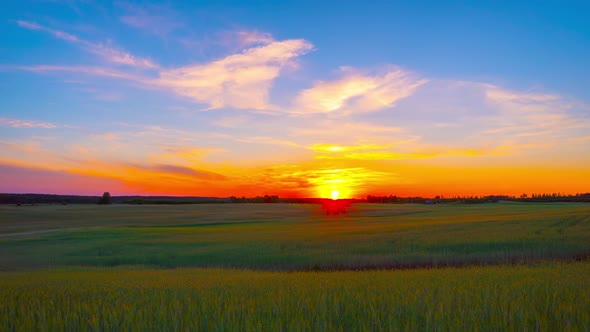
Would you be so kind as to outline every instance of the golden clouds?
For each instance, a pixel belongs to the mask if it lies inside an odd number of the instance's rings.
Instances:
[[[304,188],[308,188],[307,195],[311,195],[315,197],[330,198],[335,190],[339,193],[339,198],[348,198],[357,197],[364,194],[365,189],[378,182],[390,182],[396,178],[392,173],[372,170],[362,167],[325,168],[320,165],[302,165],[303,167],[292,169],[281,169],[280,173],[273,173],[271,177],[279,183],[286,182],[295,183]]]
[[[349,67],[342,67],[341,72],[341,78],[331,81],[317,81],[312,88],[301,91],[295,101],[294,113],[327,113],[339,111],[368,112],[375,111],[394,106],[397,101],[411,95],[418,87],[427,82],[427,80],[416,78],[414,74],[394,67],[387,67],[382,72],[371,75]]]
[[[317,153],[315,159],[340,160],[365,160],[384,161],[407,160],[448,156],[478,156],[486,154],[492,154],[507,150],[509,147],[503,147],[498,150],[452,147],[431,146],[416,144],[409,144],[408,140],[399,142],[386,144],[362,144],[352,145],[316,144],[309,147]],[[392,150],[397,148],[397,151]]]
[[[337,145],[329,144],[317,144],[310,146],[310,150],[311,149],[318,152],[344,152],[362,150],[369,150],[386,149],[392,145],[380,145],[368,144],[364,145],[346,146]]]

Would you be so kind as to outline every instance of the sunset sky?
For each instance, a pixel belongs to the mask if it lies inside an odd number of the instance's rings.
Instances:
[[[0,192],[76,194],[149,195],[252,196],[269,194],[284,197],[328,197],[336,190],[341,198],[380,194],[412,196],[590,192],[590,6],[588,2],[443,2],[399,2],[306,1],[164,2],[157,4],[91,1],[9,1],[3,2],[0,19]]]

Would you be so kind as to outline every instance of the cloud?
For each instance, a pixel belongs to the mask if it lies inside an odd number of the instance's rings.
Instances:
[[[163,147],[164,153],[162,154],[156,154],[152,156],[152,160],[167,160],[172,161],[178,163],[191,163],[201,160],[210,154],[215,153],[222,152],[226,150],[219,148],[204,147],[190,146],[181,146],[179,147],[173,146],[171,147]]]
[[[562,136],[578,135],[579,131],[590,128],[590,119],[573,112],[576,102],[557,94],[513,91],[489,84],[482,84],[487,102],[498,110],[498,114],[487,119],[494,127],[483,131],[484,134],[499,134],[508,135],[514,138],[530,138],[537,137],[541,139],[558,139]]]
[[[14,119],[4,118],[0,118],[0,125],[6,125],[15,128],[39,128],[50,129],[57,128],[58,126],[54,124],[50,123],[33,121],[25,120]]]
[[[332,190],[338,190],[341,197],[354,197],[368,186],[372,184],[384,182],[390,183],[398,180],[396,175],[392,173],[373,170],[363,167],[324,168],[316,169],[297,169],[291,170],[284,167],[270,168],[266,174],[267,178],[274,183],[279,183],[284,188],[293,190],[306,191],[307,195],[311,195],[317,197],[330,197]]]
[[[361,152],[349,153],[338,156],[320,155],[315,157],[318,159],[338,159],[361,160],[373,160],[382,161],[405,160],[411,160],[424,158],[435,157],[436,155],[432,153],[404,153],[388,151],[376,151],[374,152]]]
[[[46,32],[52,35],[56,38],[72,43],[80,45],[87,51],[97,55],[110,62],[117,64],[148,69],[153,69],[159,66],[149,59],[137,57],[127,52],[115,49],[108,45],[100,43],[95,43],[84,40],[72,34],[62,31],[46,27],[34,22],[19,20],[16,22],[19,26],[30,30],[34,30]]]
[[[155,63],[149,59],[137,57],[127,52],[121,51],[102,44],[86,43],[90,47],[86,48],[91,52],[111,62],[118,64],[147,69],[154,69],[160,67]]]
[[[6,68],[10,68],[22,70],[39,73],[59,71],[64,72],[80,73],[81,74],[99,76],[131,80],[141,82],[145,82],[147,79],[139,76],[116,70],[112,69],[99,67],[79,66],[70,66],[48,65],[35,65],[33,66],[22,66],[4,67]]]
[[[486,154],[495,154],[508,149],[488,150],[490,149],[476,148],[452,147],[430,146],[422,144],[413,144],[409,146],[404,146],[411,142],[401,142],[386,144],[368,144],[364,143],[352,145],[316,144],[309,147],[317,153],[315,159],[336,160],[366,160],[383,161],[408,160],[446,156],[478,156]]]
[[[140,167],[136,165],[132,167],[141,168],[150,171],[159,172],[169,174],[179,175],[186,176],[192,178],[197,178],[211,180],[225,180],[228,178],[218,173],[202,170],[197,170],[189,167],[174,165],[159,164],[157,165]]]
[[[590,128],[590,121],[580,102],[572,98],[541,90],[517,90],[482,82],[471,82],[443,79],[430,79],[428,84],[421,88],[397,106],[395,118],[385,113],[372,115],[371,118],[383,124],[392,123],[404,128],[405,133],[419,137],[420,144],[414,144],[413,149],[395,152],[435,152],[435,156],[482,156],[481,160],[491,160],[493,156],[510,156],[515,159],[534,158],[541,159],[557,152],[545,143],[558,144],[567,144],[569,137],[584,136],[584,131]],[[457,152],[445,151],[429,150],[435,146],[457,149],[474,149],[481,152],[461,154]],[[543,157],[539,149],[544,149],[548,152]]]
[[[271,43],[275,41],[270,33],[262,32],[255,30],[244,30],[236,32],[237,37],[238,35],[239,44],[243,46],[247,46],[261,44],[267,44]]]
[[[41,31],[49,33],[56,38],[64,40],[70,42],[77,43],[82,42],[77,36],[61,31],[48,28],[40,25],[34,22],[23,21],[21,20],[17,20],[17,25],[27,29]]]
[[[243,30],[224,31],[219,33],[216,39],[215,43],[232,49],[242,49],[253,46],[267,45],[276,41],[270,33],[255,30],[241,29]]]
[[[276,107],[269,104],[269,91],[275,78],[277,78],[282,69],[294,63],[294,59],[312,50],[312,45],[307,41],[300,39],[277,41],[266,45],[247,49],[240,53],[231,55],[222,59],[203,64],[187,66],[179,68],[161,71],[159,79],[151,81],[156,86],[170,90],[179,95],[187,97],[199,103],[207,104],[211,110],[226,107],[245,109],[266,110]]]
[[[328,152],[332,153],[337,152],[345,152],[363,150],[380,150],[389,148],[391,145],[364,144],[352,146],[346,146],[330,144],[315,144],[309,147],[309,148],[317,152]]]
[[[371,75],[349,67],[342,67],[340,70],[342,78],[336,80],[316,82],[313,87],[300,92],[296,99],[292,113],[326,113],[347,111],[360,112],[371,112],[393,107],[397,101],[410,95],[420,86],[427,82],[427,80],[418,78],[412,73],[395,67],[389,66],[380,72]]]
[[[485,89],[486,97],[490,100],[500,103],[512,103],[527,107],[534,104],[545,105],[549,102],[553,102],[561,100],[561,96],[554,94],[540,93],[522,92],[512,91],[490,84],[482,84]]]

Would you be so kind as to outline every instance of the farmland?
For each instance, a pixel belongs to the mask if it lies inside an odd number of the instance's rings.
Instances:
[[[82,205],[0,206],[0,316],[0,330],[322,330],[408,330],[462,329],[559,330],[588,330],[590,318],[590,261],[590,205],[577,203],[530,204],[524,203],[498,203],[478,205],[398,205],[354,204],[345,216],[326,216],[318,205],[249,204],[110,206]]]
[[[375,268],[509,263],[545,259],[584,257],[590,252],[590,205],[574,203],[535,204],[519,203],[500,203],[480,205],[400,205],[354,204],[346,216],[326,217],[318,205],[262,204],[236,204],[144,206],[113,205],[109,206],[84,205],[10,206],[0,206],[0,270],[66,266],[102,266],[135,265],[162,267],[209,267],[278,270]]]
[[[458,329],[473,330],[587,330],[590,319],[590,288],[587,277],[590,272],[590,263],[551,263],[531,266],[505,267],[501,266],[383,271],[299,272],[293,273],[237,270],[201,269],[142,269],[127,267],[88,269],[63,269],[29,273],[17,272],[3,273],[0,281],[0,330],[215,330],[401,330],[454,330]]]

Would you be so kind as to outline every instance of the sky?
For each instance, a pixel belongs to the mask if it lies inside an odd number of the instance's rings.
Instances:
[[[214,1],[116,2],[96,1],[8,1],[3,2],[0,18],[0,192],[100,195],[107,190],[113,195],[245,196],[318,197],[362,198],[367,195],[436,196],[590,192],[590,26],[588,2],[554,1],[467,2],[411,1]]]

